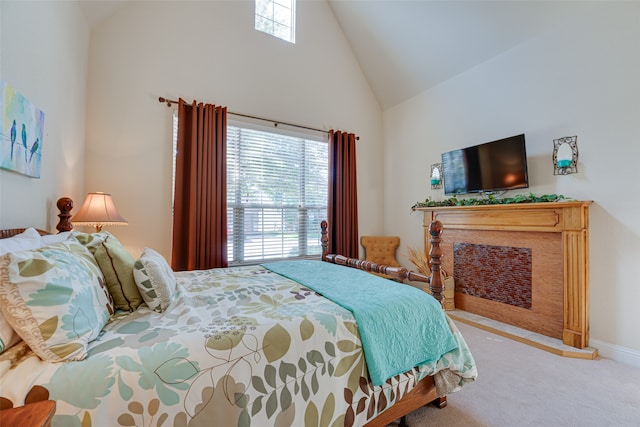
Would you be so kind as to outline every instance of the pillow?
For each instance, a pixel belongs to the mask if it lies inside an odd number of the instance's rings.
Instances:
[[[40,234],[33,228],[27,228],[25,231],[9,238],[0,239],[0,255],[11,252],[34,249],[43,246]],[[0,353],[16,344],[20,341],[20,336],[13,330],[0,311]]]
[[[94,258],[86,248],[74,239],[32,250],[9,253],[0,258],[0,309],[11,326],[42,360],[56,362],[70,360],[83,360],[86,356],[87,344],[96,338],[113,312],[103,281],[103,276]]]
[[[43,246],[61,242],[66,240],[70,238],[71,236],[71,232],[67,231],[68,232],[64,232],[55,234],[45,235],[41,236],[41,241],[42,239]]]
[[[0,353],[16,344],[20,341],[20,336],[15,332],[11,326],[0,312]]]
[[[134,264],[135,260],[122,246],[114,236],[108,232],[103,232],[91,234],[75,232],[73,234],[75,238],[87,247],[94,256],[102,272],[108,289],[114,300],[116,308],[130,312],[135,311],[143,301],[133,276]]]
[[[43,245],[40,234],[33,228],[27,228],[25,231],[9,238],[0,239],[0,256],[10,252],[35,249]]]
[[[135,262],[133,274],[136,283],[142,297],[150,309],[160,312],[164,311],[168,307],[172,301],[176,291],[176,280],[172,270],[162,255],[150,248],[144,248],[141,257]]]

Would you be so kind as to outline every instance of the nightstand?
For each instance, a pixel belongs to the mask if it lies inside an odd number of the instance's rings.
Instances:
[[[30,403],[24,406],[7,409],[0,411],[0,426],[5,427],[49,427],[56,410],[56,402],[51,400],[44,400],[38,402]]]

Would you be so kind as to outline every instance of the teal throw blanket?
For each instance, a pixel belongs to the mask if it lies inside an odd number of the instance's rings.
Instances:
[[[352,312],[357,324],[371,381],[375,385],[381,385],[389,378],[407,371],[420,364],[438,359],[447,352],[456,348],[457,344],[448,326],[445,315],[438,302],[431,296],[417,288],[382,278],[363,271],[322,261],[299,260],[277,262],[262,264],[264,268],[293,280],[311,289]]]

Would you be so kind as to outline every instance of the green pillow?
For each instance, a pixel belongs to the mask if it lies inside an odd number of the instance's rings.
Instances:
[[[114,311],[103,283],[103,276],[92,254],[74,239],[36,249],[10,253],[0,258],[0,309],[6,319],[20,336],[42,360],[56,362],[71,360],[83,360],[86,356],[87,344],[96,338]]]
[[[133,273],[135,260],[122,246],[118,240],[110,232],[103,231],[103,232],[91,234],[76,232],[73,233],[74,237],[89,249],[94,256],[103,274],[108,289],[114,301],[116,308],[122,310],[131,312],[136,310],[143,301],[134,280]]]

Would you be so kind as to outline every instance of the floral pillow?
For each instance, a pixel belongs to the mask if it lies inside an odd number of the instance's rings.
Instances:
[[[0,239],[0,255],[11,252],[34,249],[43,246],[40,234],[33,228],[27,228],[25,231],[10,238]],[[20,337],[13,329],[4,317],[0,310],[0,353],[16,344],[20,341]]]
[[[31,250],[9,253],[0,258],[0,310],[11,326],[41,359],[54,362],[85,359],[87,344],[96,338],[114,310],[105,287],[102,274],[92,254],[74,238],[66,241]]]
[[[149,248],[144,248],[143,252],[140,258],[135,262],[133,275],[141,295],[151,310],[161,312],[165,310],[173,300],[176,290],[176,280],[172,270],[163,256],[154,250]]]
[[[20,341],[20,336],[15,332],[11,326],[0,312],[0,353],[16,344]]]

